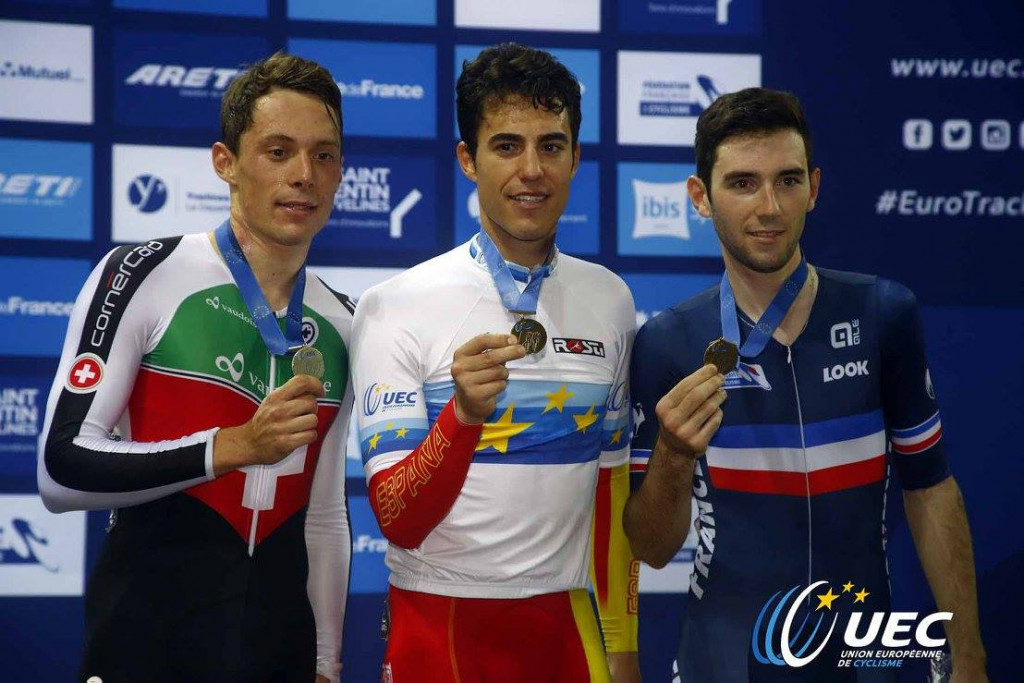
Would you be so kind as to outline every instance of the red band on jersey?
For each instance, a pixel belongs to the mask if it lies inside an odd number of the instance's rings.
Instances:
[[[453,397],[440,413],[435,423],[419,446],[396,464],[375,474],[369,482],[369,499],[382,531],[389,541],[401,547],[409,549],[418,547],[426,537],[448,513],[460,493],[482,431],[482,425],[465,425],[456,418]]]

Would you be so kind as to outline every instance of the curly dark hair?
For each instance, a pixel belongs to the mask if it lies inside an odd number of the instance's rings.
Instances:
[[[277,52],[264,60],[251,65],[229,85],[222,100],[220,117],[221,140],[234,154],[238,154],[241,135],[252,126],[255,103],[261,97],[276,89],[291,90],[311,95],[321,100],[338,128],[339,145],[342,139],[343,123],[341,108],[341,95],[337,84],[327,69],[313,61],[281,52]]]
[[[567,111],[570,126],[572,146],[578,145],[579,130],[582,118],[580,85],[575,76],[550,53],[514,43],[503,43],[483,50],[474,60],[465,60],[456,86],[459,135],[475,158],[477,147],[477,134],[486,106],[517,96],[529,98],[534,106],[556,114]]]

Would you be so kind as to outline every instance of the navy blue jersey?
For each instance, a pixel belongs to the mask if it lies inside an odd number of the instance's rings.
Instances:
[[[921,326],[913,293],[899,284],[871,276],[818,269],[820,284],[804,333],[789,348],[772,339],[757,358],[741,358],[737,369],[727,375],[723,423],[694,469],[693,492],[697,511],[693,520],[699,538],[683,627],[678,662],[683,681],[744,681],[769,677],[773,666],[761,663],[751,638],[760,612],[774,593],[824,580],[837,587],[854,584],[847,592],[866,591],[865,606],[874,611],[890,607],[883,521],[890,466],[895,463],[901,485],[908,489],[928,487],[949,476],[940,441],[941,423],[926,363]],[[640,486],[659,429],[654,406],[676,383],[702,366],[705,346],[722,335],[719,290],[716,286],[661,313],[642,327],[635,341],[631,372],[637,426],[631,456],[634,490]],[[741,340],[745,340],[754,323],[739,313]],[[852,594],[835,603],[849,608]]]

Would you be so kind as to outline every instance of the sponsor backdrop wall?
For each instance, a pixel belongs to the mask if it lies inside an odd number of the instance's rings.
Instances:
[[[343,0],[5,0],[0,11],[0,628],[0,676],[6,680],[71,681],[82,638],[82,589],[105,532],[102,513],[49,515],[35,496],[36,439],[72,301],[88,270],[114,244],[214,227],[227,215],[228,191],[209,168],[220,97],[242,64],[282,48],[320,61],[331,69],[344,94],[346,165],[334,213],[311,254],[311,262],[333,286],[350,294],[467,239],[478,227],[475,191],[455,167],[454,80],[462,60],[491,42],[515,40],[551,50],[577,73],[583,84],[582,165],[558,233],[564,250],[604,263],[627,280],[636,298],[638,323],[716,281],[722,267],[712,226],[688,207],[683,185],[694,168],[693,139],[696,117],[719,94],[757,84],[792,90],[802,98],[815,129],[815,161],[824,170],[821,195],[803,240],[810,260],[822,266],[879,273],[910,285],[921,301],[934,383],[943,405],[946,448],[965,495],[974,532],[982,619],[994,679],[1008,679],[1021,610],[1024,536],[1019,495],[1022,469],[1016,424],[1024,410],[1020,340],[1024,334],[1024,283],[1020,267],[1024,205],[1024,49],[1024,7],[1014,0],[792,3],[757,0]],[[377,634],[385,578],[382,539],[367,505],[358,453],[350,452],[348,485],[355,557],[344,651],[346,680],[373,680],[384,647]],[[642,657],[646,681],[668,681],[693,548],[689,543],[666,571],[642,573]],[[913,552],[898,496],[891,496],[888,525],[896,606],[926,611],[931,601]]]

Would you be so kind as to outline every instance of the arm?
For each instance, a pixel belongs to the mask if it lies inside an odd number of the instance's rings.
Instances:
[[[903,488],[907,520],[927,579],[939,608],[953,613],[953,620],[945,624],[953,659],[953,679],[961,681],[985,680],[985,654],[979,631],[972,545],[963,502],[958,485],[950,474],[943,448],[941,418],[927,365],[923,331],[914,294],[901,285],[880,279],[878,287],[879,318],[882,325],[882,373],[883,407],[893,459]]]
[[[926,488],[904,491],[904,501],[907,519],[921,563],[939,610],[951,612],[954,616],[945,626],[952,656],[954,681],[987,681],[985,672],[986,656],[981,639],[978,618],[975,573],[971,537],[962,496],[954,477],[949,477],[939,483]]]
[[[692,479],[696,458],[703,453],[720,424],[723,416],[720,406],[725,401],[724,379],[713,365],[707,365],[683,379],[658,401],[655,411],[657,418],[657,437],[643,481],[627,501],[624,513],[624,526],[635,556],[656,568],[661,568],[669,562],[685,541],[690,525]]]
[[[206,430],[174,440],[155,443],[116,441],[110,436],[125,410],[139,366],[155,324],[144,301],[153,293],[153,273],[176,250],[180,237],[139,246],[115,248],[96,266],[79,294],[72,313],[58,369],[49,397],[40,442],[37,477],[42,500],[51,512],[119,507],[153,500],[213,478],[213,430]]]
[[[318,682],[323,683],[337,683],[340,679],[340,658],[351,562],[351,541],[345,489],[345,469],[347,436],[353,400],[353,393],[350,382],[340,409],[322,443],[311,490],[305,525],[305,535],[309,567],[307,589],[316,624],[317,650],[316,669]]]

